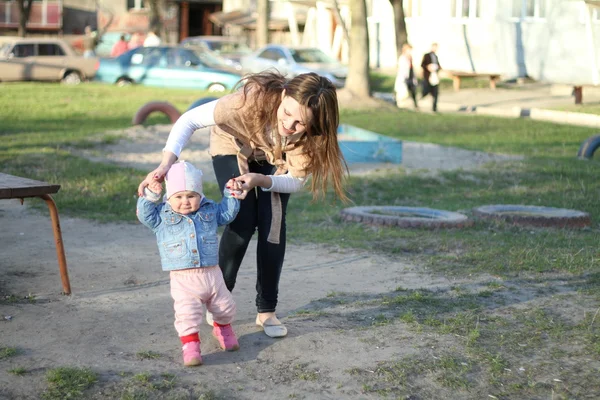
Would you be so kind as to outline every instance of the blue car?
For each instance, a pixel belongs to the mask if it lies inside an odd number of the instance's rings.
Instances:
[[[121,86],[133,84],[162,87],[206,90],[210,92],[221,92],[230,90],[242,79],[240,74],[208,67],[192,50],[174,46],[159,46],[157,47],[140,47],[129,51],[116,58],[101,58],[99,66],[95,76],[96,81],[111,83]]]

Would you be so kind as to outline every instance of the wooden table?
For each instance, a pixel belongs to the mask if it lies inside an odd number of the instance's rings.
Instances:
[[[50,195],[58,192],[60,185],[53,185],[45,182],[24,178],[2,173],[0,173],[0,199],[20,199],[23,205],[24,198],[37,197],[42,198],[46,203],[49,209],[53,230],[58,261],[64,294],[71,294],[70,284],[68,275],[67,266],[59,220],[58,212],[54,201]]]

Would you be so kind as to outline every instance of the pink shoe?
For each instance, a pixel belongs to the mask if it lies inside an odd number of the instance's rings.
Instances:
[[[219,342],[221,348],[227,351],[234,351],[239,349],[239,344],[235,334],[230,324],[226,325],[220,325],[215,322],[213,330],[213,335]]]
[[[200,342],[195,341],[193,342],[189,342],[182,346],[183,352],[183,358],[185,366],[197,366],[202,364],[202,359],[200,351]]]

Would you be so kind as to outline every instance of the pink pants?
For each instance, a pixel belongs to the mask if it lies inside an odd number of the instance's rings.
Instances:
[[[208,311],[212,313],[215,322],[222,325],[230,324],[235,316],[236,308],[233,298],[226,286],[219,266],[170,271],[171,295],[174,301],[175,321],[174,325],[180,337],[185,336],[199,332],[203,317],[203,304],[205,304]]]

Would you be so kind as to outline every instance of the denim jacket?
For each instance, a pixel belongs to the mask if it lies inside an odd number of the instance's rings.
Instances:
[[[136,214],[140,222],[152,230],[156,235],[161,259],[162,269],[166,271],[213,266],[218,265],[218,242],[217,227],[228,224],[234,220],[240,208],[240,200],[231,197],[230,191],[226,189],[222,200],[219,204],[203,197],[198,210],[190,214],[184,215],[174,212],[168,202],[162,202],[154,203],[145,197],[138,197]]]

